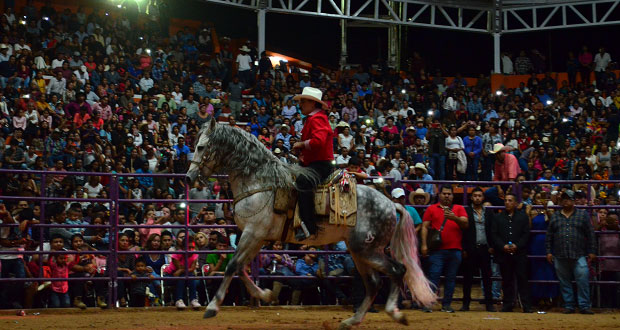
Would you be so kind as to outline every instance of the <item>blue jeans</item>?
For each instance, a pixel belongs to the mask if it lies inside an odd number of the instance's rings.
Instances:
[[[564,307],[567,309],[575,309],[575,297],[573,289],[572,280],[575,280],[577,287],[577,301],[579,309],[587,309],[591,308],[588,264],[584,255],[578,259],[558,258],[553,259],[557,277],[560,283],[560,288],[564,303]]]
[[[440,279],[442,273],[445,277],[444,292],[442,302],[442,306],[450,306],[455,288],[456,276],[462,259],[461,250],[452,249],[450,250],[440,250],[431,252],[428,258],[429,262],[429,278],[438,292]]]
[[[480,158],[480,156],[472,158],[468,157],[467,159],[468,161],[466,175],[466,180],[469,181],[477,181],[478,179],[478,169]]]
[[[175,287],[175,292],[174,299],[175,301],[183,299],[185,294],[185,288],[187,287],[189,290],[189,301],[197,298],[197,292],[196,287],[197,285],[196,280],[189,279],[187,281],[183,279],[174,280],[166,280],[170,283],[174,283]],[[174,275],[165,274],[165,277],[171,277]]]
[[[445,180],[445,176],[446,158],[445,154],[441,154],[433,153],[430,158],[430,168],[433,172],[433,178],[436,180]]]
[[[69,294],[67,293],[62,293],[52,292],[50,296],[50,303],[51,307],[56,308],[66,308],[70,307],[70,301]]]

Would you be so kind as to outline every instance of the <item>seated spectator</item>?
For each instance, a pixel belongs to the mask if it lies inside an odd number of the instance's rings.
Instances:
[[[295,275],[300,276],[312,277],[317,276],[318,267],[319,267],[316,254],[313,254],[312,251],[316,251],[316,248],[310,247],[307,254],[304,255],[303,258],[298,259],[295,265]],[[316,281],[310,277],[306,279],[295,279],[290,281],[290,282],[294,289],[291,300],[291,305],[300,305],[302,289],[313,286]]]

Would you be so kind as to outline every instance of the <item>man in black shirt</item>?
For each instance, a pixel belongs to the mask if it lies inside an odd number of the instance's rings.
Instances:
[[[531,313],[529,294],[529,288],[527,274],[527,245],[530,233],[529,220],[525,212],[516,209],[518,204],[516,195],[509,193],[505,197],[505,211],[496,215],[491,223],[491,234],[492,246],[496,253],[495,255],[500,267],[502,278],[502,289],[504,293],[502,312],[512,312],[515,299],[514,283],[516,279],[524,313]]]
[[[474,274],[481,270],[484,287],[484,293],[486,306],[486,310],[490,312],[495,312],[492,299],[491,264],[491,255],[493,252],[491,245],[491,221],[492,215],[490,210],[486,210],[483,206],[484,200],[484,195],[481,188],[477,187],[472,191],[471,200],[471,206],[466,207],[469,223],[468,228],[463,231],[463,238],[462,242],[463,252],[463,264],[462,262],[464,280],[463,281],[463,305],[460,311],[468,311],[471,298],[471,290]]]

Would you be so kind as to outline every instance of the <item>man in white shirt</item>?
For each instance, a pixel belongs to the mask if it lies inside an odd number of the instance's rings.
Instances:
[[[52,70],[53,70],[59,67],[63,67],[62,66],[65,60],[64,58],[64,54],[63,53],[59,53],[57,58],[52,61]]]
[[[596,79],[597,88],[600,89],[603,84],[602,81],[603,74],[605,70],[611,61],[611,55],[604,50],[606,49],[602,47],[599,49],[599,53],[596,54],[594,58],[595,67],[594,71]]]
[[[409,105],[408,101],[404,100],[406,101],[403,101],[403,106],[401,110],[400,108],[398,115],[401,116],[403,117],[401,118],[408,118],[409,116],[409,111],[411,111],[411,115],[415,115],[415,110],[411,107]]]
[[[20,54],[23,52],[21,51],[26,51],[30,52],[31,50],[31,49],[28,44],[25,43],[25,39],[24,38],[20,38],[18,43],[15,44],[13,48],[15,53]]]
[[[351,156],[349,156],[349,152],[347,148],[343,148],[341,149],[341,153],[336,159],[336,163],[337,167],[342,168],[344,168],[348,166],[349,161],[351,158]]]
[[[58,95],[61,96],[63,95],[66,88],[66,81],[63,77],[61,72],[60,71],[56,73],[56,76],[51,78],[47,86],[46,90],[46,94],[49,95],[53,93]]]
[[[250,50],[245,44],[241,49],[241,53],[237,55],[236,62],[238,67],[238,71],[239,79],[247,86],[251,85],[253,79],[252,78],[251,70],[252,68],[252,59],[249,54]]]
[[[140,87],[143,92],[146,93],[154,86],[154,82],[152,78],[150,76],[150,72],[145,72],[144,75],[139,82]]]
[[[509,55],[510,54],[506,52],[501,56],[502,66],[502,73],[505,74],[509,75],[514,73],[514,67],[513,62]]]

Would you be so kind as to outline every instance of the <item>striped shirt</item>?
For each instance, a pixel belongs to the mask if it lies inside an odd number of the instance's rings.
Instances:
[[[575,209],[572,215],[568,218],[559,211],[554,213],[551,218],[547,231],[545,243],[547,254],[552,254],[556,257],[561,258],[577,259],[590,253],[594,254],[596,250],[595,244],[596,244],[594,231],[589,218],[588,213],[583,210]]]

